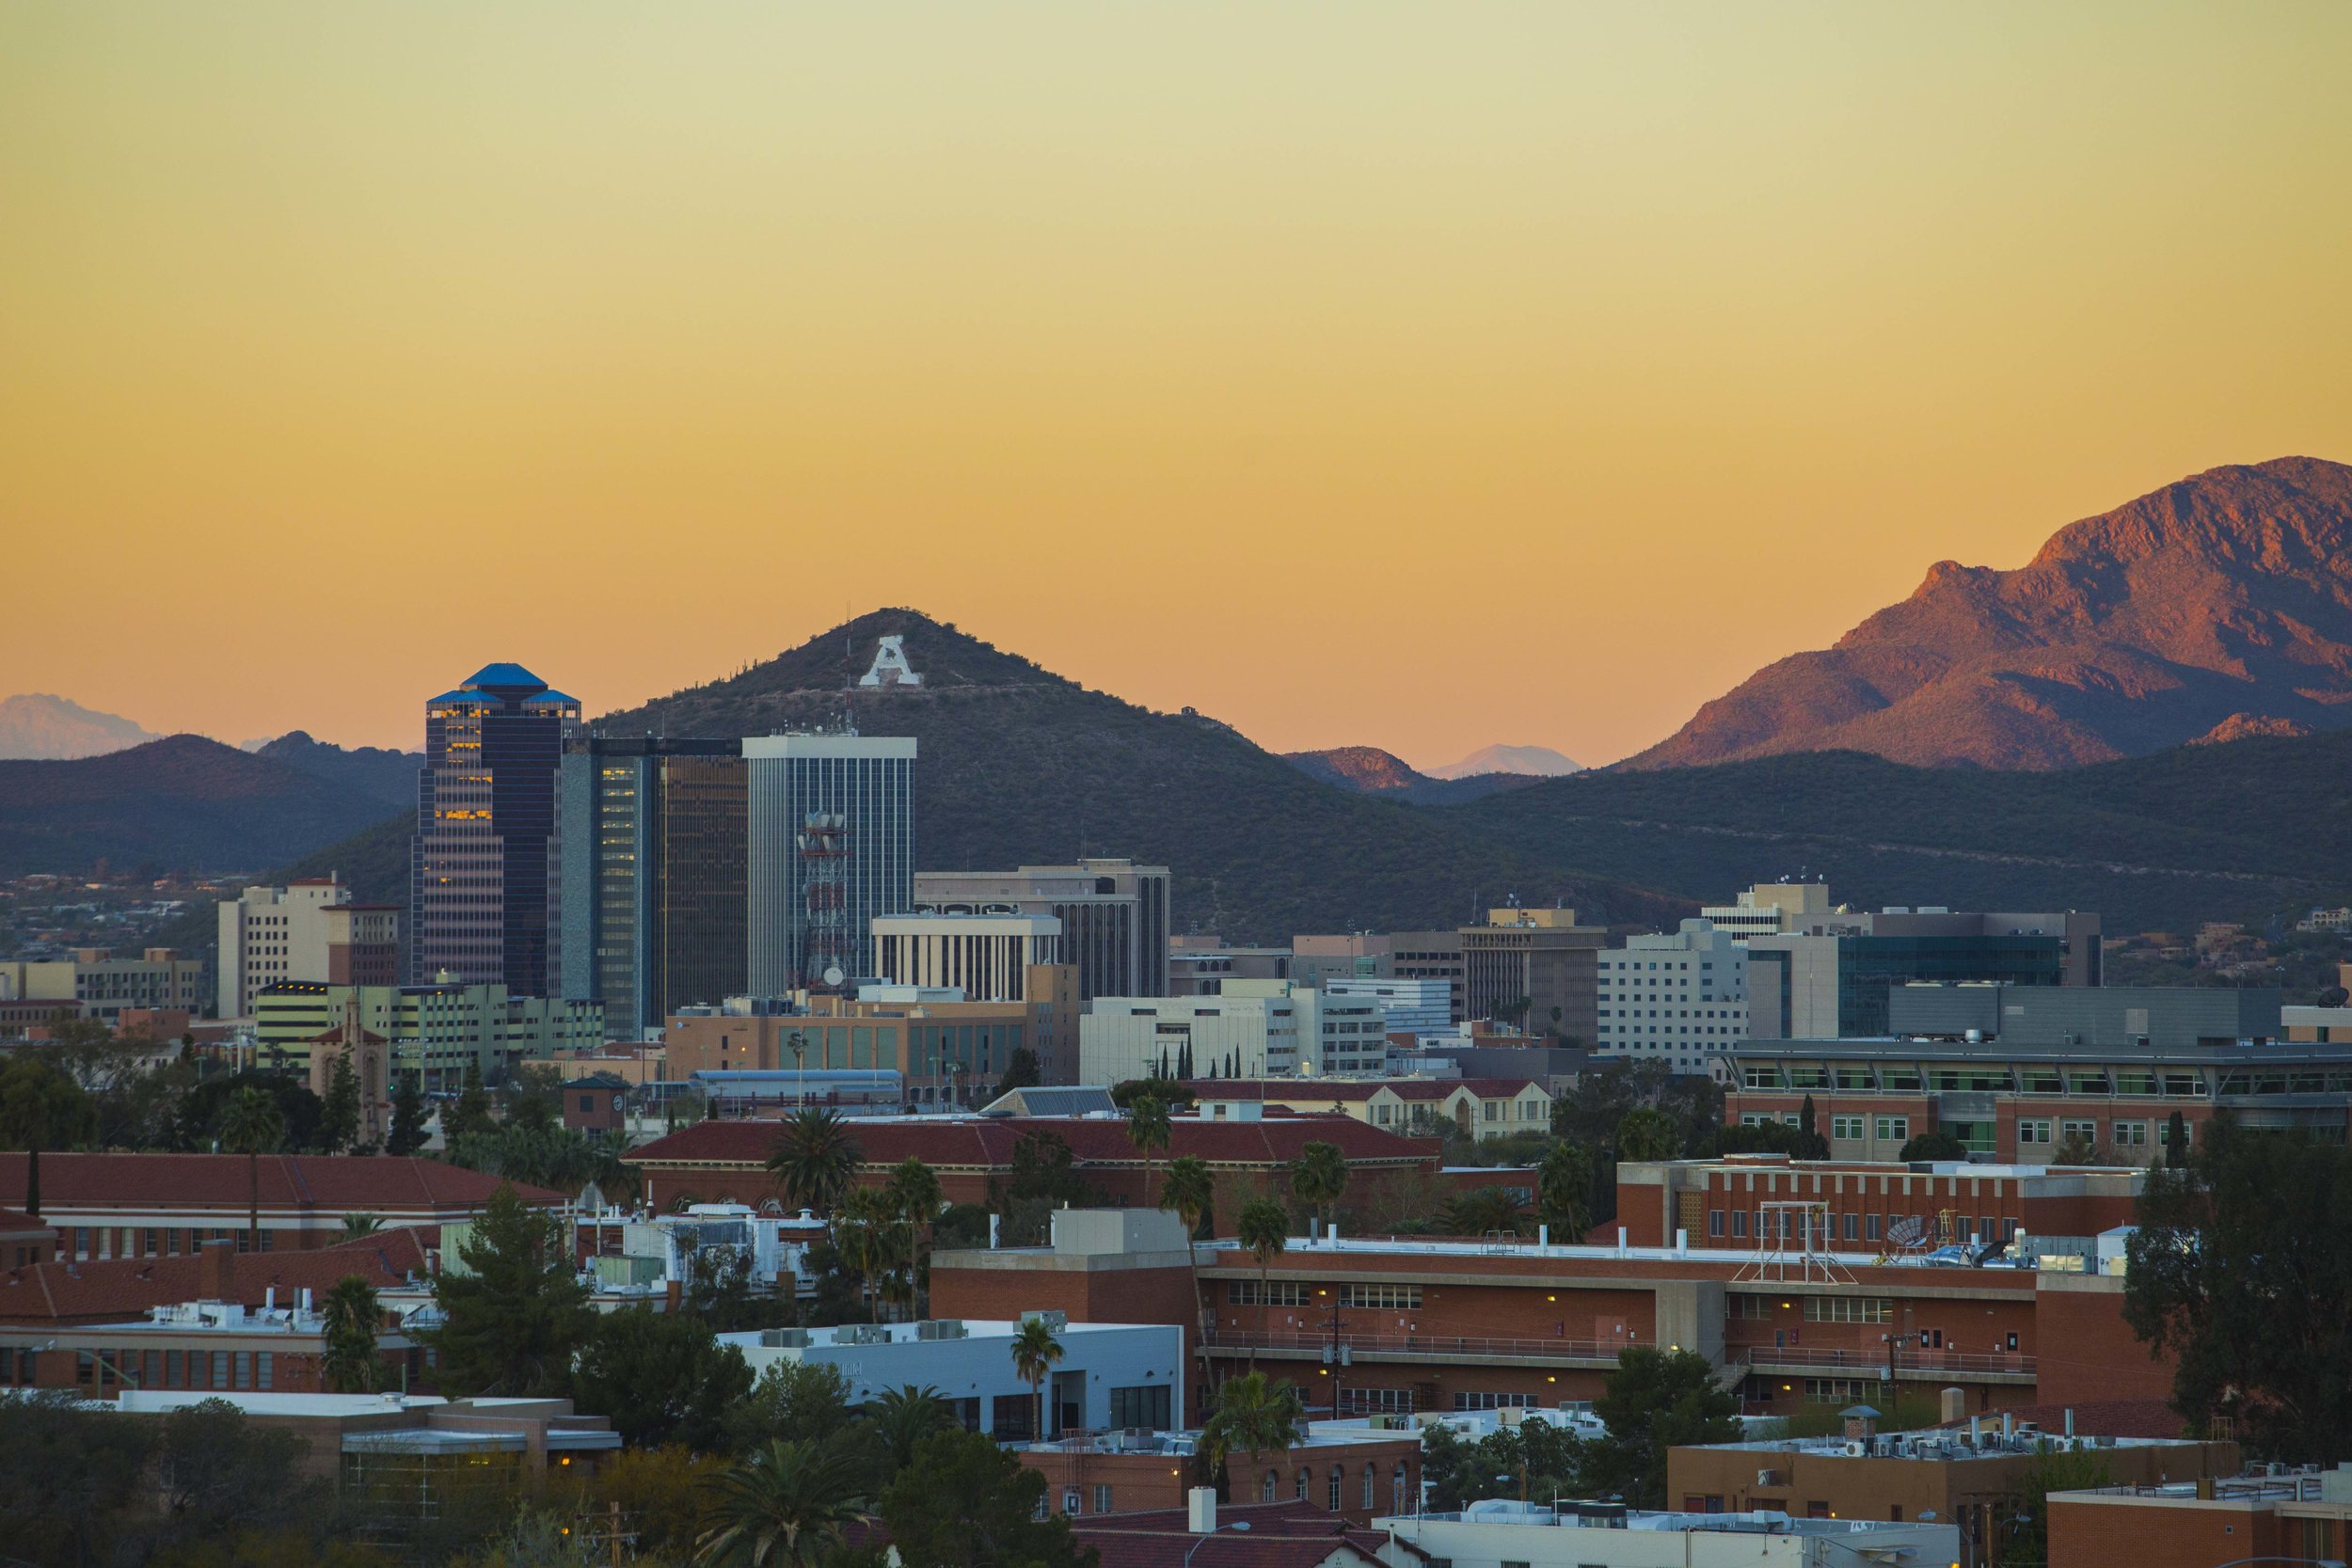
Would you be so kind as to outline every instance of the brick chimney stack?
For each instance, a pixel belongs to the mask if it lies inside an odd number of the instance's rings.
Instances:
[[[199,1249],[199,1300],[235,1301],[234,1275],[237,1242],[233,1239],[218,1239],[200,1243]]]

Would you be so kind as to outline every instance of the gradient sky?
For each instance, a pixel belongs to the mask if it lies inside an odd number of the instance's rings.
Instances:
[[[54,690],[160,729],[417,745],[422,700],[489,658],[518,658],[599,712],[730,670],[879,604],[911,604],[1081,680],[1162,708],[1193,704],[1276,748],[1378,743],[1427,766],[1501,739],[1604,761],[1659,738],[1763,661],[1827,641],[1945,559],[2015,566],[2056,527],[2208,466],[2299,452],[2352,460],[2352,5],[42,5],[0,7],[0,691]]]

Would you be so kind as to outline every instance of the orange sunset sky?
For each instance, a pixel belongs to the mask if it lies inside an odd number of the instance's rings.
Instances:
[[[1501,739],[1606,761],[1658,738],[1762,662],[1830,640],[1946,559],[2015,566],[2055,528],[2204,467],[2296,452],[2352,459],[2352,5],[1327,5],[24,4],[0,7],[0,691],[56,691],[159,729],[416,746],[422,700],[492,657],[520,659],[597,712],[731,670],[878,604],[911,604],[1084,681],[1160,708],[1193,704],[1279,749],[1375,743],[1428,766]]]

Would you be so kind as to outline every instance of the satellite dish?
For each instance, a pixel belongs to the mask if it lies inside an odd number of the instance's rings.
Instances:
[[[822,980],[827,987],[839,987],[845,978],[844,971],[837,965],[829,965],[822,971]]]
[[[1906,1215],[1898,1218],[1889,1225],[1886,1238],[1891,1244],[1903,1247],[1917,1247],[1925,1240],[1925,1222],[1920,1216]]]

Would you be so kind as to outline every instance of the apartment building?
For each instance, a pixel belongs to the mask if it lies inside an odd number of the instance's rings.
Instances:
[[[1674,935],[1632,935],[1622,946],[1602,950],[1598,959],[1595,1053],[1623,1059],[1662,1062],[1678,1073],[1700,1074],[1708,1071],[1714,1053],[1747,1035],[1747,951],[1740,942],[1705,919],[1685,919]]]

